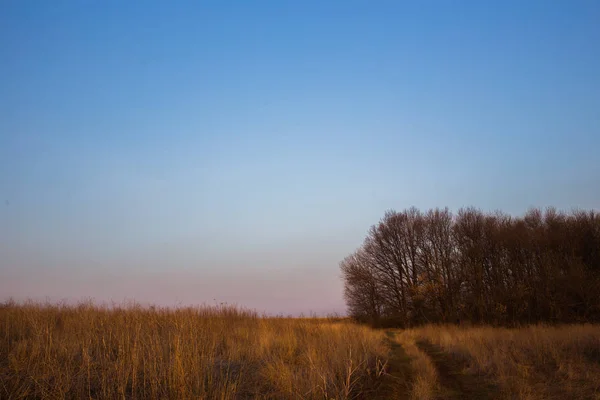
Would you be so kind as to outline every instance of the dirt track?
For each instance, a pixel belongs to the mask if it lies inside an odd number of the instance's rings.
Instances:
[[[500,399],[501,397],[497,387],[489,382],[485,377],[469,373],[464,364],[436,346],[426,341],[417,341],[417,347],[430,358],[436,369],[438,380],[434,398],[438,400],[454,399],[477,400],[487,400]],[[411,399],[411,389],[414,376],[411,366],[411,358],[407,356],[402,345],[396,336],[396,332],[388,330],[387,334],[391,349],[391,353],[388,365],[388,374],[375,399]]]
[[[497,388],[486,380],[485,377],[478,376],[468,373],[465,365],[454,359],[450,355],[431,343],[425,341],[416,342],[420,349],[431,358],[437,370],[440,387],[438,397],[440,399],[488,400],[499,399],[500,395]]]

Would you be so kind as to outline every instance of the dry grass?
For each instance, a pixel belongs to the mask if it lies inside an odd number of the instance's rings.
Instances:
[[[410,395],[412,399],[425,400],[435,399],[438,383],[437,371],[431,360],[416,344],[417,335],[414,330],[404,330],[397,334],[396,338],[403,347],[407,355],[411,359],[412,379],[412,383]]]
[[[149,399],[229,399],[252,398],[274,399],[291,398],[339,399],[368,397],[380,377],[388,350],[383,333],[347,322],[322,319],[262,318],[253,312],[231,307],[203,307],[172,310],[156,308],[126,307],[106,308],[85,304],[75,307],[51,305],[9,303],[0,306],[0,398],[12,399],[31,398],[83,398],[106,399],[128,398]]]
[[[375,398],[389,354],[384,331],[376,331],[343,319],[297,318],[264,318],[253,312],[233,307],[205,307],[178,309],[144,308],[137,306],[104,308],[88,304],[77,306],[8,303],[0,306],[0,398],[13,399],[29,398],[50,399],[76,398],[201,399],[330,399]],[[447,389],[454,389],[454,397],[462,395],[457,389],[469,389],[471,395],[479,389],[486,390],[485,382],[492,380],[501,391],[500,397],[510,399],[600,399],[600,325],[572,325],[558,327],[538,326],[516,329],[481,327],[429,326],[413,330],[393,331],[394,341],[401,344],[408,358],[398,358],[410,371],[407,377],[394,385],[409,385],[412,399],[438,399]],[[451,356],[446,362],[423,346],[422,341],[427,341]],[[463,384],[448,388],[450,371]],[[469,375],[477,377],[469,380],[460,377]],[[459,374],[465,365],[467,375]],[[497,398],[495,391],[487,398]]]
[[[465,361],[471,373],[483,375],[491,379],[501,388],[503,397],[514,399],[600,399],[600,325],[571,325],[558,327],[542,326],[534,326],[518,329],[509,329],[485,327],[464,328],[452,326],[429,326],[416,330],[416,335],[440,347],[457,359]]]

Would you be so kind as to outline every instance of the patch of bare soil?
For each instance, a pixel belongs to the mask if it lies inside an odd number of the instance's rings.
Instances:
[[[431,358],[437,370],[440,387],[438,399],[484,400],[501,399],[504,398],[497,386],[492,383],[484,376],[479,376],[466,372],[466,365],[453,357],[438,347],[426,341],[418,341],[417,346]]]

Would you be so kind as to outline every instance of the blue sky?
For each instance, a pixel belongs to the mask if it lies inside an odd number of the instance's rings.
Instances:
[[[0,297],[76,300],[88,296],[100,301],[132,299],[169,305],[229,301],[273,313],[344,311],[338,262],[360,244],[368,229],[388,209],[474,206],[520,214],[531,206],[600,209],[600,3],[596,1],[428,1],[424,2],[308,1],[205,2],[127,1],[11,1],[0,3]]]

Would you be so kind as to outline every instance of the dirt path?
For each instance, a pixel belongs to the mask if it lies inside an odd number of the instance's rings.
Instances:
[[[440,348],[426,341],[417,341],[417,348],[430,358],[436,369],[439,384],[435,394],[436,400],[493,400],[501,398],[498,388],[492,384],[484,377],[470,374],[465,371],[466,365],[454,359]],[[389,330],[385,333],[391,350],[387,368],[387,374],[376,392],[368,397],[376,400],[391,399],[396,399],[400,400],[411,399],[411,392],[414,379],[411,364],[411,359],[406,353],[397,335],[399,331]]]
[[[431,358],[437,370],[440,387],[438,395],[439,399],[491,400],[502,398],[497,387],[490,383],[483,377],[470,374],[465,372],[466,365],[454,359],[447,353],[442,350],[438,347],[426,341],[418,341],[417,346]]]
[[[388,361],[387,374],[373,399],[383,400],[384,399],[397,399],[399,400],[410,399],[410,388],[412,380],[411,375],[411,360],[406,354],[402,346],[396,338],[396,333],[393,331],[386,331],[387,339],[390,345],[391,351],[390,357]]]

